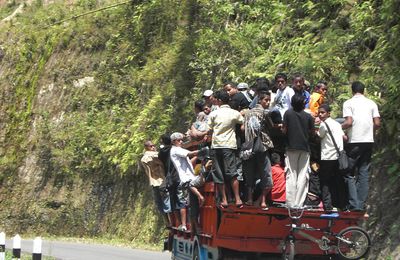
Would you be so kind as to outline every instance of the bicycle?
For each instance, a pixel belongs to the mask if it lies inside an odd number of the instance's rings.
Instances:
[[[296,239],[295,234],[316,243],[322,251],[323,251],[327,254],[330,251],[335,249],[342,259],[349,259],[351,260],[363,258],[368,253],[371,243],[368,233],[363,229],[357,226],[351,226],[343,229],[338,233],[333,232],[332,229],[335,219],[339,219],[339,213],[325,214],[321,214],[319,218],[328,219],[328,225],[323,228],[315,228],[306,223],[299,224],[305,210],[313,209],[313,207],[306,206],[302,207],[288,207],[288,214],[291,220],[291,224],[285,225],[290,227],[290,231],[283,244],[282,249],[282,256],[284,260],[293,260],[296,254],[295,245],[296,247]],[[317,231],[322,233],[320,238],[315,237],[303,231]]]

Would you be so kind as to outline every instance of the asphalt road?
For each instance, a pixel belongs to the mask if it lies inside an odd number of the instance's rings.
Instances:
[[[128,259],[133,260],[164,260],[171,259],[171,255],[170,252],[164,252],[150,251],[109,246],[108,245],[90,244],[68,242],[50,241],[43,241],[42,248],[42,255],[52,256],[59,260],[124,260]],[[30,253],[32,252],[33,244],[33,240],[23,240],[21,244],[21,248],[23,252]],[[12,241],[6,241],[6,249],[12,249]]]

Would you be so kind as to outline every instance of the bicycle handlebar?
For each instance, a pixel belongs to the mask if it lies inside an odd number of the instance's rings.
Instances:
[[[286,207],[288,210],[288,214],[291,219],[300,219],[303,215],[304,211],[308,209],[313,209],[317,207],[313,206],[310,206],[307,205],[303,206],[286,206]]]

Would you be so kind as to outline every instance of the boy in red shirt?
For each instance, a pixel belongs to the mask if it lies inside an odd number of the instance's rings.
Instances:
[[[281,203],[285,203],[286,199],[286,175],[284,169],[281,165],[281,159],[279,154],[275,153],[274,152],[271,156],[271,163],[272,165],[271,169],[272,173],[273,185],[271,193],[271,200],[274,202]]]

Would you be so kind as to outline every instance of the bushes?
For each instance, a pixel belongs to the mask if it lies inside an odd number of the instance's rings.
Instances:
[[[384,148],[379,153],[386,159],[399,155],[397,130],[400,114],[397,107],[400,81],[399,68],[399,6],[396,0],[385,1],[380,5],[375,1],[352,2],[339,0],[319,1],[266,1],[262,0],[244,1],[169,0],[165,1],[153,0],[149,1],[133,1],[129,4],[86,16],[55,26],[46,26],[71,16],[101,7],[104,1],[79,1],[73,6],[61,1],[50,5],[37,4],[29,6],[14,22],[3,26],[0,34],[5,55],[1,61],[0,83],[2,99],[2,137],[1,163],[2,181],[17,173],[28,154],[38,155],[41,171],[70,178],[98,175],[126,175],[134,171],[142,152],[142,144],[145,139],[157,140],[163,132],[184,131],[191,118],[191,102],[199,97],[204,89],[219,89],[223,80],[248,81],[259,76],[273,77],[277,71],[303,72],[309,81],[325,80],[329,82],[329,91],[337,116],[344,100],[350,96],[349,83],[356,78],[366,82],[368,94],[380,103],[384,121],[379,141]],[[75,81],[91,76],[95,81],[76,87]],[[397,177],[400,166],[393,166],[389,171]],[[376,92],[382,92],[382,98],[372,95]],[[0,15],[7,13],[9,9],[2,9]],[[45,95],[47,102],[40,99],[40,95]],[[53,83],[52,91],[45,89]]]
[[[62,25],[42,29],[42,25],[99,7],[96,1],[81,1],[67,13],[62,3],[47,6],[33,5],[20,17],[21,27],[11,26],[8,31],[20,39],[18,44],[11,49],[12,43],[8,44],[6,60],[15,70],[8,73],[16,87],[12,98],[17,105],[7,104],[15,111],[8,128],[20,124],[28,126],[32,110],[40,110],[40,104],[33,104],[39,86],[52,80],[67,89],[63,108],[47,108],[51,110],[65,109],[74,113],[68,119],[75,128],[74,135],[63,136],[77,147],[71,150],[79,151],[84,141],[78,141],[89,126],[98,137],[94,138],[86,136],[96,148],[85,154],[75,153],[76,161],[87,161],[87,157],[97,158],[97,153],[104,153],[100,160],[108,159],[109,163],[118,165],[124,172],[134,165],[141,152],[141,142],[148,137],[155,138],[163,132],[173,128],[170,123],[176,121],[180,123],[176,127],[183,128],[191,113],[188,104],[205,88],[219,88],[222,81],[227,80],[248,81],[257,76],[271,77],[277,72],[283,70],[290,73],[301,71],[310,81],[325,80],[329,82],[333,101],[338,109],[348,94],[348,83],[357,76],[367,82],[369,94],[380,90],[385,94],[396,93],[399,79],[395,69],[398,64],[397,51],[399,30],[395,13],[395,1],[387,2],[382,6],[374,6],[372,1],[350,5],[345,1],[330,0],[323,3],[312,1],[291,1],[287,4],[276,1],[196,1],[188,1],[181,5],[179,1],[157,1],[153,0],[120,7],[80,18]],[[79,89],[72,87],[73,80],[94,75],[95,81],[93,86]],[[185,107],[183,118],[175,120],[178,115],[174,108]],[[393,124],[389,123],[388,131],[393,133]],[[175,92],[179,93],[177,101],[173,96]],[[73,120],[79,120],[81,124],[74,124]],[[145,128],[154,124],[158,128]],[[169,102],[178,102],[172,107]]]
[[[31,113],[40,110],[40,104],[33,104],[40,85],[53,81],[67,89],[63,109],[73,113],[68,119],[75,128],[74,135],[65,136],[79,151],[82,141],[75,142],[88,127],[98,136],[94,138],[86,136],[96,148],[87,154],[78,156],[77,161],[87,161],[87,157],[97,158],[97,153],[103,153],[110,163],[119,165],[124,172],[134,165],[141,152],[141,142],[148,137],[155,138],[164,131],[175,128],[168,124],[175,121],[178,112],[173,109],[187,106],[204,88],[218,88],[225,79],[248,81],[257,76],[272,76],[277,72],[283,70],[290,73],[301,71],[310,81],[325,80],[330,84],[331,99],[338,108],[348,95],[348,83],[357,76],[367,82],[369,94],[380,91],[391,96],[397,93],[399,77],[394,68],[398,66],[397,50],[399,29],[395,1],[387,2],[382,6],[375,6],[372,1],[350,5],[345,1],[331,0],[323,3],[312,1],[292,1],[288,4],[277,1],[196,1],[187,1],[183,5],[178,1],[152,1],[134,4],[83,17],[65,24],[42,29],[41,25],[98,7],[97,1],[81,1],[67,13],[62,3],[47,6],[33,5],[19,18],[21,26],[12,26],[7,29],[19,41],[14,47],[10,40],[6,46],[6,61],[13,70],[8,70],[7,78],[13,78],[12,99],[16,105],[7,104],[14,115],[8,125],[8,129],[14,129],[16,125],[29,125]],[[94,85],[86,88],[72,88],[73,80],[94,75]],[[190,108],[186,108],[176,127],[183,128],[190,115]],[[393,124],[389,122],[388,133],[393,133]],[[73,124],[75,118],[83,124]],[[148,124],[159,127],[147,129]],[[173,97],[178,92],[178,101]],[[169,102],[178,102],[172,107]]]

